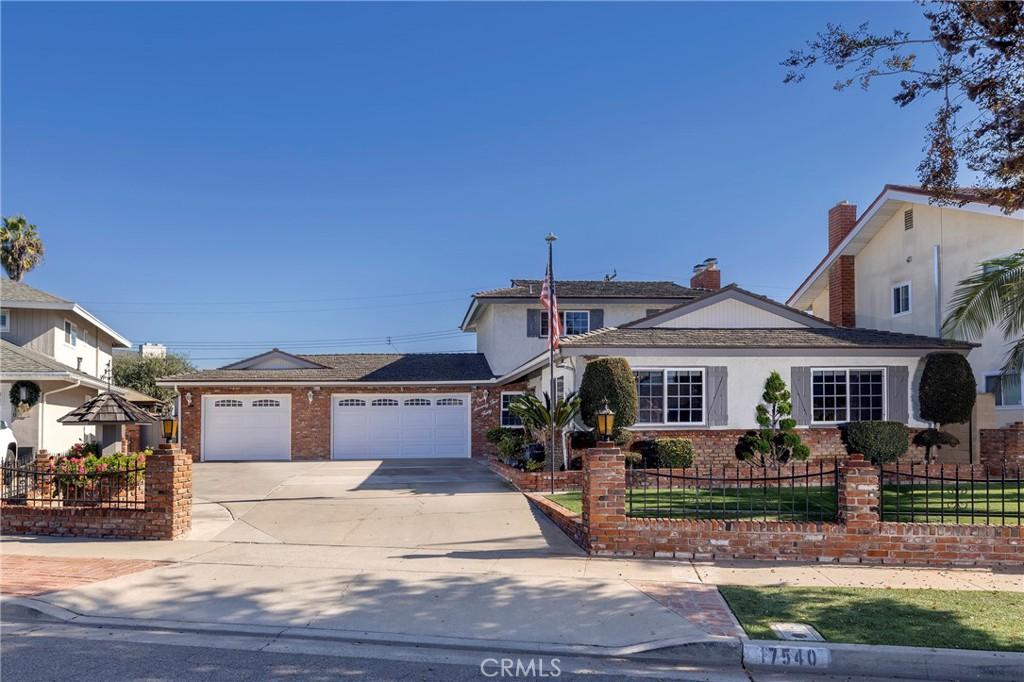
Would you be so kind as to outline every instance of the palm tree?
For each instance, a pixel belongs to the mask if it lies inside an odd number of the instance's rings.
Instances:
[[[944,331],[956,337],[971,340],[979,338],[991,327],[998,324],[1004,336],[1012,345],[1003,369],[1004,373],[1018,373],[1024,366],[1024,249],[1008,256],[986,260],[981,264],[977,273],[961,281],[950,302],[951,311],[944,323]]]
[[[545,391],[543,403],[534,394],[524,394],[513,400],[509,407],[509,411],[519,418],[525,428],[532,433],[538,433],[546,440],[552,429],[559,438],[563,456],[563,465],[568,469],[567,450],[565,440],[565,431],[579,412],[581,400],[575,392],[558,401],[552,406],[550,397]],[[550,453],[550,457],[554,459],[555,453]]]
[[[24,216],[3,217],[3,222],[0,228],[0,262],[10,279],[20,282],[26,273],[34,268],[42,261],[44,254],[44,246],[38,234],[37,226],[28,223]]]

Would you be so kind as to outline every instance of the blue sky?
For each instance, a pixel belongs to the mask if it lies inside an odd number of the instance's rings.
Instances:
[[[47,261],[25,279],[35,286],[78,301],[136,342],[158,341],[188,352],[201,366],[214,366],[276,346],[301,352],[387,352],[386,335],[401,352],[473,349],[473,336],[454,334],[472,291],[505,285],[510,276],[543,276],[546,232],[558,233],[556,276],[593,279],[616,268],[621,278],[687,281],[694,262],[718,256],[725,280],[783,300],[824,253],[826,210],[841,198],[866,206],[886,182],[913,183],[929,109],[900,110],[890,101],[895,82],[868,92],[833,92],[834,72],[822,70],[800,85],[783,85],[779,60],[830,21],[921,28],[920,8],[912,4],[203,4],[3,4],[2,8],[2,214],[23,213],[39,226],[47,247]]]

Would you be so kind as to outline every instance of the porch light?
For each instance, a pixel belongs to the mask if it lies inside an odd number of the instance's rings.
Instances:
[[[602,441],[610,441],[614,430],[615,414],[609,407],[607,399],[605,399],[602,408],[596,413],[597,423],[597,431]]]
[[[161,419],[162,431],[166,443],[171,443],[176,438],[177,432],[177,421],[172,415]]]

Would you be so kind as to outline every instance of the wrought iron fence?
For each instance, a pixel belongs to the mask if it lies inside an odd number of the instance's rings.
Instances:
[[[627,473],[626,512],[636,517],[780,521],[836,521],[838,505],[837,461],[820,460],[815,462],[788,464],[774,467],[734,466],[698,466],[683,468],[631,469]]]
[[[83,471],[65,467],[32,464],[27,466],[1,466],[2,482],[0,489],[0,500],[7,505],[19,505],[37,507],[91,507],[121,509],[143,509],[145,505],[144,480],[146,467],[135,464],[119,468],[108,468],[102,471]]]
[[[1021,470],[1004,466],[995,471],[977,465],[892,463],[880,466],[881,493],[879,513],[882,521],[1001,525],[1024,525],[1024,483]]]

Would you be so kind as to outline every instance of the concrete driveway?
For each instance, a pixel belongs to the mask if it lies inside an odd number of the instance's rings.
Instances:
[[[451,550],[526,555],[566,554],[581,555],[582,551],[520,495],[479,462],[463,459],[421,460],[207,463],[194,467],[195,520],[191,540],[312,545]]]

